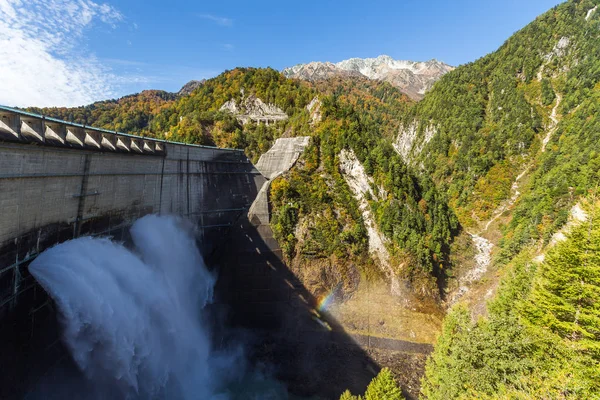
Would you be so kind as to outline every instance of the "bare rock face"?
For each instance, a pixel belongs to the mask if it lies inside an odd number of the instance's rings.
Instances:
[[[344,149],[339,153],[340,167],[340,171],[346,181],[359,205],[359,209],[362,215],[367,231],[369,247],[369,252],[378,261],[383,273],[386,275],[390,282],[390,293],[396,297],[403,298],[406,302],[406,294],[403,287],[398,278],[395,269],[400,269],[404,266],[393,268],[391,261],[391,256],[385,244],[389,241],[379,230],[375,222],[374,216],[367,200],[367,194],[372,198],[379,199],[380,193],[375,193],[371,187],[373,183],[372,178],[367,175],[362,165],[353,151]]]
[[[571,39],[568,37],[561,37],[553,49],[550,53],[544,56],[545,61],[550,61],[551,59],[555,57],[560,58],[566,55],[571,44]]]
[[[419,155],[423,149],[432,139],[437,133],[437,128],[432,125],[426,125],[421,134],[419,134],[419,125],[416,120],[406,126],[401,127],[398,135],[392,144],[397,153],[400,155],[405,162],[410,164],[415,156]]]
[[[430,89],[439,78],[455,68],[437,60],[432,60],[425,62],[419,62],[395,60],[388,56],[383,55],[376,58],[368,58],[364,59],[354,58],[334,64],[330,62],[313,62],[306,64],[300,64],[283,70],[283,74],[289,78],[297,78],[311,81],[330,78],[336,76],[361,77],[388,82],[397,87],[410,97],[417,100],[422,98],[425,92]]]
[[[315,97],[306,107],[307,111],[310,113],[311,123],[313,125],[319,122],[321,122],[322,118],[321,108],[322,104],[318,97]]]
[[[186,96],[191,94],[192,92],[205,83],[205,80],[198,81],[196,80],[192,80],[184,85],[177,94],[180,96]]]
[[[393,144],[393,147],[402,158],[405,162],[409,162],[411,151],[417,137],[417,131],[418,127],[416,123],[413,123],[406,127],[402,127],[396,140]]]
[[[249,95],[241,100],[239,104],[234,98],[226,102],[219,110],[232,113],[236,118],[244,124],[248,123],[249,121],[269,123],[286,120],[288,119],[288,115],[283,110],[272,104],[267,104],[257,97],[253,95]]]

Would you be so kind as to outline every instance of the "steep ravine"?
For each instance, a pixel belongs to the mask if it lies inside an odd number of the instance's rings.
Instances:
[[[488,270],[492,262],[492,254],[496,244],[484,236],[499,237],[497,232],[490,233],[490,227],[508,211],[512,209],[521,194],[519,189],[524,178],[534,167],[535,158],[524,166],[511,185],[510,197],[502,202],[492,213],[491,218],[484,222],[482,229],[476,233],[468,232],[475,247],[475,266],[458,278],[458,287],[448,294],[447,304],[451,306],[460,300],[471,291],[474,286],[486,276],[488,280],[485,291],[471,296],[467,301],[471,303],[475,314],[485,313],[485,304],[494,294],[499,283],[499,274],[488,274]],[[543,138],[539,154],[545,153],[547,145],[558,128],[559,121],[558,114],[558,109],[561,104],[562,98],[561,94],[556,91],[556,101],[549,115],[550,122],[547,127],[546,134]],[[494,227],[494,231],[499,230]]]

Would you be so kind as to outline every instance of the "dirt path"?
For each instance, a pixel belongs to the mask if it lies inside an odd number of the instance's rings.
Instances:
[[[542,153],[545,152],[546,147],[552,136],[556,131],[558,127],[558,123],[557,112],[559,106],[560,106],[562,99],[561,93],[556,93],[557,98],[556,104],[553,109],[551,113],[550,118],[552,122],[547,134],[544,138],[542,144],[542,150],[541,148]]]

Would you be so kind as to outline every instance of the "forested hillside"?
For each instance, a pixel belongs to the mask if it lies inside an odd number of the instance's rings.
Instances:
[[[588,217],[572,229],[566,241],[561,241],[549,250],[541,264],[532,261],[533,251],[523,252],[510,263],[507,276],[496,298],[489,306],[490,312],[488,318],[472,322],[469,311],[462,307],[455,307],[447,317],[435,351],[428,364],[422,392],[426,399],[492,399],[496,398],[525,399],[596,399],[600,397],[600,313],[598,306],[600,299],[600,204],[594,196],[582,206]]]
[[[176,100],[176,95],[168,92],[152,90],[147,90],[138,94],[126,96],[120,99],[97,102],[87,106],[71,108],[45,108],[29,107],[28,111],[41,114],[60,119],[86,125],[128,133],[136,133],[142,135],[150,135],[149,125],[153,118],[161,110],[170,106]]]
[[[425,140],[424,131],[431,126],[436,132],[420,153],[417,145],[412,148],[409,157],[414,164],[422,167],[451,196],[451,202],[464,225],[474,225],[489,218],[502,200],[510,196],[511,184],[530,164],[534,171],[533,191],[519,207],[511,225],[506,245],[511,255],[528,240],[546,237],[565,221],[567,203],[598,181],[598,141],[591,137],[597,129],[596,111],[598,90],[597,84],[600,80],[600,40],[599,19],[597,13],[586,14],[595,6],[595,0],[568,1],[548,12],[509,39],[499,50],[473,63],[461,67],[443,77],[425,99],[412,109],[404,127],[416,122],[421,135],[414,142]],[[554,106],[563,120],[551,136],[545,153],[540,155],[544,140],[552,124],[551,115]],[[577,159],[565,160],[570,155]]]
[[[455,263],[463,265],[468,271],[452,271],[460,283],[489,272],[508,262],[528,245],[544,246],[554,232],[566,222],[569,210],[580,196],[584,195],[600,181],[600,150],[598,108],[600,73],[600,17],[596,9],[598,1],[588,0],[571,0],[552,9],[512,36],[496,51],[474,62],[462,66],[442,77],[425,97],[400,116],[401,126],[393,145],[403,159],[419,174],[433,180],[437,188],[448,196],[448,203],[469,235],[483,244],[478,250],[469,245],[469,237],[461,238],[454,247]],[[468,267],[468,261],[462,255],[479,250],[477,267]]]
[[[190,143],[244,149],[249,157],[255,162],[262,153],[269,149],[274,139],[289,129],[294,135],[308,134],[308,114],[303,110],[315,95],[315,91],[305,85],[285,78],[278,72],[272,69],[239,68],[222,74],[201,84],[189,95],[178,96],[174,94],[157,91],[147,91],[116,100],[100,102],[84,107],[72,108],[48,108],[44,109],[30,108],[31,112],[39,112],[52,117],[127,133],[137,134]],[[253,94],[267,103],[274,103],[288,114],[289,120],[270,126],[263,124],[249,124],[245,126],[229,113],[220,111],[221,105],[232,99],[239,101],[243,96],[242,89],[248,94]]]
[[[482,304],[495,290],[495,280],[502,276],[502,283],[486,312],[477,307],[479,319],[473,320],[474,310],[458,304],[448,315],[423,381],[422,396],[429,399],[506,398],[591,399],[600,397],[598,348],[600,344],[600,316],[597,311],[599,253],[597,192],[600,179],[600,118],[598,113],[600,73],[600,16],[596,9],[598,1],[571,1],[557,6],[511,37],[498,51],[472,63],[458,68],[441,79],[422,101],[410,109],[395,142],[396,148],[410,164],[432,178],[441,191],[447,192],[451,206],[466,230],[485,236],[496,245],[489,270],[479,284],[482,288],[471,301]]]

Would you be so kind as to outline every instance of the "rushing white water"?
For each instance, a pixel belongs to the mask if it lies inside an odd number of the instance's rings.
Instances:
[[[240,350],[216,353],[212,349],[208,327],[202,317],[204,308],[211,300],[216,277],[206,269],[189,226],[181,220],[171,217],[147,216],[137,221],[130,230],[135,248],[132,252],[120,244],[104,239],[85,237],[61,244],[41,254],[29,267],[32,274],[57,303],[63,327],[63,339],[74,360],[87,379],[100,387],[109,388],[110,398],[220,399],[239,398],[228,389],[246,378],[242,374],[244,361]]]

